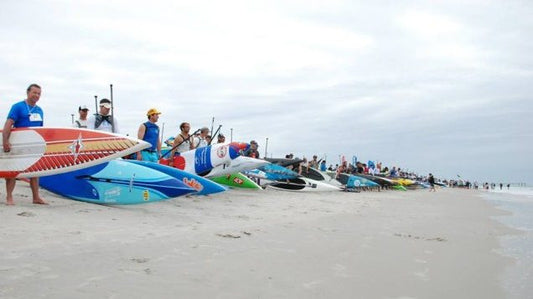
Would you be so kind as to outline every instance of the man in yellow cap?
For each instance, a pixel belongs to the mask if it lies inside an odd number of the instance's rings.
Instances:
[[[142,150],[142,151],[137,153],[137,160],[141,160],[154,162],[158,162],[161,152],[161,140],[159,137],[159,126],[155,123],[158,121],[160,113],[156,108],[152,108],[148,110],[147,115],[148,121],[140,125],[138,132],[138,139],[141,139],[151,144],[150,148]]]

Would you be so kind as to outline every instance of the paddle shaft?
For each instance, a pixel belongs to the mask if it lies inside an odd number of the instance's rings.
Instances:
[[[222,126],[223,125],[219,125],[219,126],[216,132],[214,133],[216,134],[213,134],[211,139],[209,143],[207,144],[210,145],[211,145],[212,142],[215,138],[219,131]]]
[[[110,115],[111,113],[111,118],[113,121],[111,122],[112,132],[113,133],[115,133],[114,109],[112,108],[114,108],[113,91],[113,84],[110,84],[110,92],[111,108]]]

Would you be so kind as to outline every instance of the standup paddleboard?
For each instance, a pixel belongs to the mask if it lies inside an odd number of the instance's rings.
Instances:
[[[249,176],[261,179],[271,180],[272,181],[290,179],[296,178],[299,176],[298,173],[279,165],[270,163],[261,167],[257,169],[246,171],[244,173]]]
[[[210,180],[194,174],[172,167],[152,162],[144,161],[132,160],[128,160],[128,162],[148,167],[167,174],[181,181],[190,187],[191,187],[197,191],[193,195],[205,195],[217,193],[226,191],[227,188]]]
[[[196,191],[178,180],[162,172],[128,162],[124,160],[117,159],[87,168],[66,173],[49,176],[41,177],[39,181],[42,188],[71,199],[100,204],[111,204],[116,205],[135,204],[159,201],[181,196]]]
[[[232,160],[228,163],[216,166],[206,174],[204,176],[209,178],[223,176],[255,169],[271,163],[264,160],[243,156],[239,156]]]
[[[340,188],[329,184],[314,180],[303,177],[296,178],[271,182],[271,183],[266,185],[267,187],[279,190],[294,191],[300,191],[298,192],[307,191],[340,191]]]
[[[20,178],[37,177],[58,174],[72,171],[92,166],[124,156],[141,150],[150,147],[149,143],[135,138],[99,131],[75,128],[64,128],[32,127],[30,128],[16,128],[12,130],[9,141],[11,145],[11,151],[6,153],[0,150],[0,177],[7,178]]]
[[[251,179],[241,173],[236,173],[232,174],[215,177],[211,177],[210,179],[215,182],[228,186],[232,187],[252,189],[261,189],[262,191],[262,187],[260,186],[255,182]]]
[[[228,163],[240,155],[240,147],[236,144],[215,144],[213,145],[205,146],[181,153],[173,157],[163,158],[158,162],[165,165],[169,165],[169,159],[173,158],[173,167],[183,170],[187,172],[199,175],[204,175],[209,171],[215,167],[222,164]],[[163,155],[166,154],[165,150],[162,150]],[[167,153],[170,149],[166,149]]]

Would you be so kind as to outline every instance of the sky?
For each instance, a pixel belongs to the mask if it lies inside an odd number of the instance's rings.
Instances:
[[[194,129],[221,125],[221,132],[234,141],[258,140],[261,155],[282,157],[289,153],[308,158],[315,154],[333,164],[339,163],[339,158],[380,161],[390,167],[395,166],[422,174],[432,173],[439,178],[461,178],[486,182],[533,182],[533,40],[533,2],[527,1],[173,1],[24,1],[0,0],[0,117],[5,119],[12,104],[25,98],[26,87],[33,82],[42,86],[41,106],[45,114],[45,127],[70,126],[79,105],[88,105],[94,113],[95,98],[109,97],[112,83],[115,116],[123,134],[135,135],[140,124],[146,120],[146,111],[153,107],[162,112],[159,122],[166,138],[178,134],[180,122],[189,121]]]

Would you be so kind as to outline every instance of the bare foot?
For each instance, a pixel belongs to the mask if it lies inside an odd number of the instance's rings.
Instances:
[[[48,203],[41,198],[38,198],[33,200],[33,204],[48,205],[49,205]]]
[[[7,197],[6,200],[6,205],[11,206],[15,205],[12,197]]]

